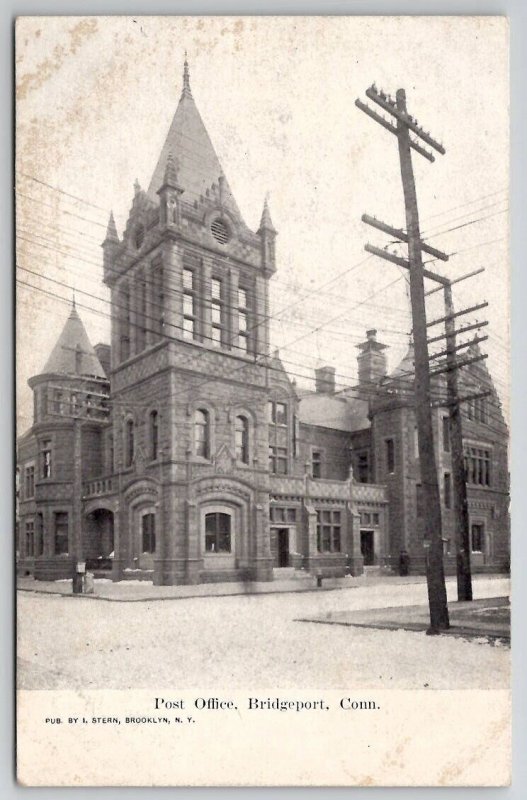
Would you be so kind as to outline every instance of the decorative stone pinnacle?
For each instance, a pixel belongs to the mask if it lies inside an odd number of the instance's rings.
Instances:
[[[185,57],[183,75],[183,94],[187,94],[191,96],[190,81],[189,66],[187,58],[187,53],[185,50]]]
[[[272,232],[276,233],[271,218],[269,207],[269,193],[267,193],[264,201],[264,205],[261,219],[259,229],[262,230],[268,230]]]
[[[108,242],[119,242],[113,211],[111,211],[110,214],[105,241]]]

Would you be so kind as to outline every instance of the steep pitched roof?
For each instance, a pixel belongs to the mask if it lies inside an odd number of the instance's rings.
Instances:
[[[43,370],[44,374],[49,373],[73,375],[77,374],[94,376],[104,378],[106,377],[102,366],[89,339],[83,324],[74,305],[71,312]]]
[[[184,88],[148,189],[148,197],[157,204],[159,199],[156,191],[163,185],[167,162],[170,153],[176,162],[178,181],[184,191],[183,200],[192,203],[205,193],[214,183],[218,185],[219,177],[224,173],[202,119],[191,94],[188,73],[188,65],[185,65]],[[222,188],[225,207],[241,217],[239,210],[226,180],[225,179]]]

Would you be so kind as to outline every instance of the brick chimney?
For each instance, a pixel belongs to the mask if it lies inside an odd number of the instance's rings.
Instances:
[[[358,364],[358,376],[359,388],[367,387],[378,384],[387,372],[387,363],[386,356],[384,352],[387,346],[377,341],[376,337],[377,333],[376,329],[371,329],[366,332],[366,341],[358,345],[360,352],[357,358]]]
[[[316,392],[318,393],[335,394],[335,368],[330,366],[324,366],[319,368],[315,369],[315,374]]]

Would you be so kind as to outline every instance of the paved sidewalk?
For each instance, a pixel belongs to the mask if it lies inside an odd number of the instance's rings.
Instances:
[[[309,592],[319,592],[368,587],[392,585],[396,586],[422,584],[426,582],[425,576],[415,576],[373,575],[369,573],[356,578],[349,576],[342,578],[324,578],[321,587],[317,587],[315,577],[308,574],[299,578],[266,582],[237,582],[171,586],[155,586],[149,581],[136,581],[128,580],[116,582],[106,579],[96,579],[94,585],[94,594],[73,595],[72,591],[71,580],[51,581],[37,581],[30,577],[18,577],[17,582],[17,589],[33,593],[61,595],[69,597],[122,602],[131,602],[180,599],[215,596],[229,596]],[[502,574],[491,575],[483,574],[472,577],[474,581],[483,580],[503,579],[508,577]],[[448,577],[447,584],[455,582],[455,577]]]
[[[489,640],[500,640],[504,643],[510,642],[510,602],[508,597],[497,597],[475,600],[468,602],[449,602],[450,629],[441,631],[441,635],[449,635],[467,638],[485,638]],[[381,608],[362,611],[340,611],[303,618],[297,621],[322,624],[391,630],[401,630],[421,632],[428,629],[430,620],[428,607],[424,605]]]

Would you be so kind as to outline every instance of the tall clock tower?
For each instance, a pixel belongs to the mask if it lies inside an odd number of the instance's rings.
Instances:
[[[275,270],[275,232],[267,201],[256,233],[245,224],[191,93],[188,65],[185,61],[181,97],[147,190],[135,184],[133,201],[122,239],[111,216],[103,246],[105,284],[111,288],[112,314],[113,471],[118,476],[120,525],[113,561],[117,574],[130,570],[152,574],[156,584],[193,583],[212,580],[272,579],[269,539],[269,497],[267,412],[269,375],[268,283]]]

